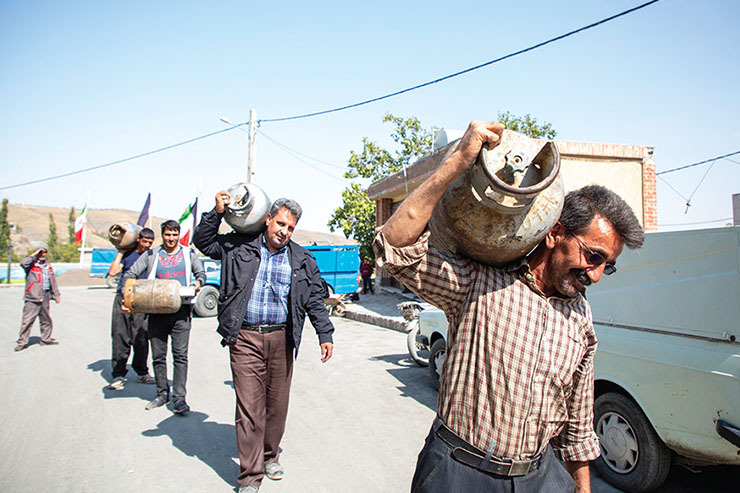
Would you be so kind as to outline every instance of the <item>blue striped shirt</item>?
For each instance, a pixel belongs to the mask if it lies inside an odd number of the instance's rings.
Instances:
[[[288,316],[288,299],[291,283],[292,269],[290,263],[288,245],[271,254],[262,235],[260,265],[257,273],[245,316],[244,322],[252,324],[277,324],[286,323]]]

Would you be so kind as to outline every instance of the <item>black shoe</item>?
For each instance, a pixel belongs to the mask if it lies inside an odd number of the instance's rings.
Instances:
[[[61,344],[57,340],[52,338],[47,341],[40,341],[40,344],[43,345],[57,345]]]
[[[23,344],[19,344],[15,347],[15,351],[18,352],[23,350],[27,348],[27,345]]]
[[[169,396],[163,394],[159,394],[155,399],[150,402],[145,406],[145,410],[152,410],[156,408],[160,407],[166,404],[169,400]]]
[[[174,402],[174,403],[172,411],[177,414],[182,414],[186,413],[190,411],[190,408],[184,399],[179,399]]]

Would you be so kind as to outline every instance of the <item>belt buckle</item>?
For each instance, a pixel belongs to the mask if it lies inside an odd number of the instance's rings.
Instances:
[[[507,476],[522,476],[527,474],[530,470],[531,466],[533,462],[530,460],[523,461],[511,460],[507,460],[508,464],[508,471]]]
[[[261,334],[265,334],[264,327],[263,325],[259,325],[258,327],[257,325],[257,333]]]

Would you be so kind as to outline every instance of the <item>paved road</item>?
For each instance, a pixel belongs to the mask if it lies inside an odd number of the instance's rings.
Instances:
[[[109,320],[113,291],[99,288],[71,287],[62,288],[62,304],[52,306],[56,337],[62,342],[58,347],[39,347],[36,327],[30,345],[24,352],[13,353],[22,303],[22,288],[0,289],[0,333],[5,344],[0,348],[0,427],[0,491],[127,492],[140,490],[183,491],[231,491],[238,471],[233,421],[234,398],[226,350],[220,347],[214,319],[194,319],[191,337],[188,400],[193,412],[180,417],[163,408],[146,412],[143,407],[155,394],[154,386],[130,383],[120,392],[106,390],[110,377],[110,349]],[[307,324],[302,350],[295,368],[288,425],[282,445],[286,476],[279,482],[264,481],[261,492],[408,492],[416,457],[435,413],[436,393],[429,384],[426,371],[410,362],[405,351],[405,334],[343,319],[335,319],[335,357],[322,366],[316,340]],[[723,491],[679,470],[662,491]],[[593,490],[603,493],[617,491],[595,477]],[[720,475],[716,487],[728,485]]]

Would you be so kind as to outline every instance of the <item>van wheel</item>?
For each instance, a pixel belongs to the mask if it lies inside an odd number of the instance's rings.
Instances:
[[[646,492],[655,489],[664,482],[670,470],[671,460],[671,453],[654,431],[651,424],[636,403],[626,396],[615,392],[601,394],[594,403],[594,418],[595,430],[600,440],[601,456],[595,462],[598,471],[609,483],[627,492]]]
[[[429,355],[429,369],[433,384],[435,388],[439,389],[441,374],[446,355],[446,342],[444,338],[439,338],[432,344]]]
[[[209,317],[217,315],[219,291],[213,286],[204,286],[200,291],[195,301],[194,310],[197,315],[201,317]]]

